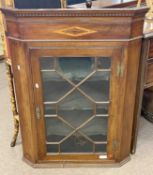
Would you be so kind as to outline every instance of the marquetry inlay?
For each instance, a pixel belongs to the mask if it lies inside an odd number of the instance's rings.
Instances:
[[[76,37],[85,35],[90,34],[98,32],[97,31],[81,27],[75,26],[71,27],[70,27],[55,31],[55,33],[66,35]]]

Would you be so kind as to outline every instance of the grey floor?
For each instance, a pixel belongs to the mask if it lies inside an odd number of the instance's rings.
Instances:
[[[9,147],[12,134],[13,125],[12,116],[10,108],[10,103],[9,99],[8,86],[5,73],[6,72],[4,63],[0,62],[0,175],[73,175],[112,175],[153,175],[153,125],[144,119],[142,117],[140,121],[140,126],[138,140],[138,144],[137,151],[135,155],[131,156],[131,160],[123,166],[119,168],[97,168],[99,169],[93,168],[82,168],[68,169],[70,168],[62,169],[34,169],[22,161],[22,151],[21,138],[19,137],[17,141],[17,146],[14,148]]]

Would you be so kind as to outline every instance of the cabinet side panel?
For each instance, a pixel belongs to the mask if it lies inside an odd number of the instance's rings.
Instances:
[[[139,65],[139,70],[137,83],[137,87],[135,101],[135,108],[134,115],[133,128],[131,144],[131,152],[133,155],[136,151],[137,140],[138,130],[139,119],[141,114],[142,101],[144,88],[146,72],[147,68],[146,60],[147,60],[149,52],[149,40],[147,39],[143,39],[142,47],[141,52],[141,59]]]
[[[23,146],[24,157],[33,162],[36,162],[37,156],[36,152],[37,148],[36,145],[35,124],[34,119],[34,115],[32,111],[33,101],[32,89],[31,85],[30,72],[28,65],[28,58],[26,55],[27,49],[25,44],[18,42],[13,41],[9,41],[10,44],[12,61],[13,73],[15,84],[17,100],[20,120],[21,131]]]
[[[128,59],[127,72],[126,91],[125,90],[124,107],[123,118],[122,129],[121,148],[121,154],[120,156],[121,160],[126,157],[129,156],[130,152],[131,141],[132,133],[133,120],[135,116],[134,115],[135,98],[136,94],[136,88],[138,75],[138,71],[140,58],[141,44],[141,40],[137,40],[129,43],[129,49],[127,50],[125,50],[125,54],[127,54]]]

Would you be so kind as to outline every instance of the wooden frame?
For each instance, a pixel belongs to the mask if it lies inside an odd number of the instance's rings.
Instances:
[[[40,131],[45,130],[44,121],[44,116],[43,118],[44,112],[42,98],[42,88],[40,70],[40,66],[38,60],[39,57],[48,56],[52,55],[53,56],[57,57],[61,55],[61,51],[66,57],[67,53],[70,57],[70,53],[72,55],[82,56],[81,55],[91,56],[95,56],[96,53],[96,57],[103,55],[107,56],[112,58],[113,63],[112,64],[112,76],[113,80],[111,80],[111,86],[117,90],[115,92],[110,90],[110,95],[112,98],[111,103],[112,109],[110,110],[113,110],[113,115],[115,115],[114,113],[118,113],[118,117],[120,116],[120,118],[116,119],[112,116],[111,117],[112,111],[110,111],[110,115],[109,124],[112,125],[108,128],[114,128],[117,124],[116,122],[120,123],[122,122],[117,120],[122,120],[121,118],[122,114],[119,114],[122,111],[114,111],[120,108],[121,104],[118,104],[118,98],[120,92],[122,92],[118,90],[123,87],[118,85],[121,83],[121,78],[116,76],[115,77],[116,73],[117,66],[121,64],[121,58],[122,50],[120,49],[116,49],[112,50],[112,47],[110,51],[108,46],[108,48],[102,47],[95,47],[88,49],[88,46],[84,47],[83,48],[78,46],[77,52],[74,45],[74,47],[68,50],[66,49],[68,48],[62,49],[57,47],[56,49],[51,47],[48,49],[36,50],[34,49],[30,50],[31,60],[31,66],[33,78],[33,85],[35,88],[35,83],[39,84],[39,89],[34,88],[34,92],[35,104],[35,108],[39,106],[39,107],[41,111],[41,119],[37,120],[36,119],[37,130],[38,140],[37,138],[38,146],[38,150],[39,160],[47,161],[50,156],[46,156],[45,133],[44,133]],[[109,129],[109,138],[108,136],[109,144],[107,148],[108,150],[108,156],[107,154],[108,159],[117,159],[114,150],[115,148],[112,147],[112,142],[119,142],[120,138],[117,137],[117,135],[112,135],[112,133]],[[53,162],[61,159],[65,162],[70,156],[72,160],[76,158],[80,163],[79,157],[84,159],[82,161],[84,160],[85,156],[79,154],[79,156],[77,155],[54,156],[52,155]],[[94,163],[96,161],[100,162],[98,155],[86,155],[86,158],[91,159],[95,157]],[[114,85],[114,81],[118,81],[118,83]],[[116,131],[119,135],[120,131]],[[118,105],[118,108],[114,108]],[[116,127],[119,129],[120,127],[121,126]],[[79,51],[79,55],[78,55],[78,51]]]

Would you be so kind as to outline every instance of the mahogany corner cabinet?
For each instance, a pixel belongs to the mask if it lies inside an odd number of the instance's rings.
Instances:
[[[36,10],[2,9],[6,22],[6,33],[9,45],[12,63],[20,121],[24,159],[29,163],[35,167],[43,166],[56,167],[88,166],[121,165],[129,160],[135,109],[138,74],[141,64],[141,48],[143,32],[144,17],[147,10],[146,6],[138,8],[123,8],[117,9],[111,8],[106,9],[102,8],[94,9],[44,9]]]

